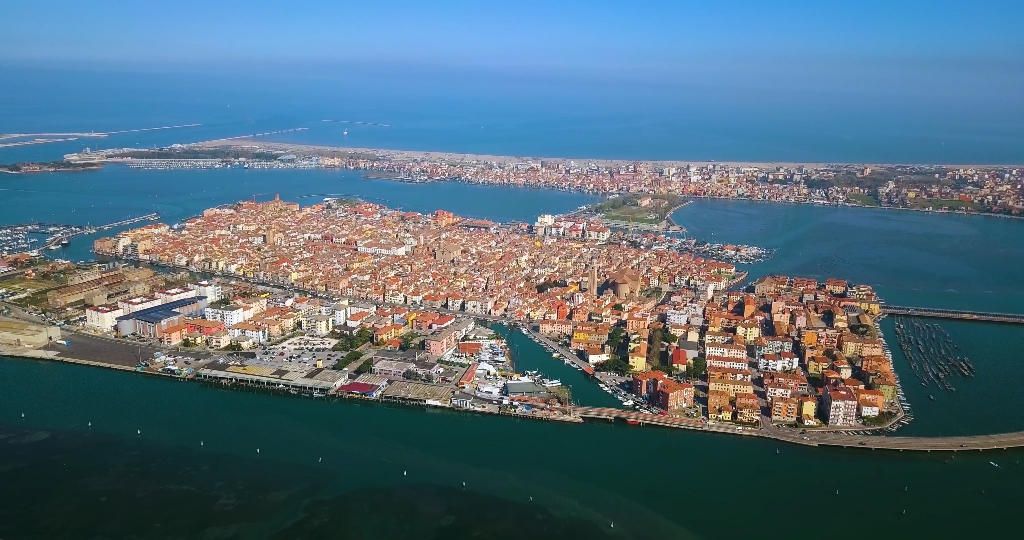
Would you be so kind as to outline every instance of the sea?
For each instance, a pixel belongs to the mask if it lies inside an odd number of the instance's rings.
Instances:
[[[935,537],[1005,534],[1015,526],[1024,472],[1022,450],[951,454],[803,448],[755,438],[596,422],[568,425],[415,408],[283,397],[58,363],[0,357],[0,538],[652,538]],[[0,163],[54,159],[84,148],[149,147],[305,127],[267,140],[418,150],[585,158],[1010,162],[1021,156],[1018,134],[941,155],[894,135],[883,135],[887,150],[867,139],[820,147],[764,134],[697,136],[672,129],[680,115],[666,119],[633,105],[593,113],[598,98],[575,100],[561,93],[531,109],[540,91],[499,94],[510,102],[430,88],[417,98],[396,91],[314,90],[277,81],[195,78],[24,69],[0,84],[0,133],[111,131],[199,123],[196,127],[127,133],[52,144],[0,148]],[[756,245],[776,250],[772,259],[743,268],[754,278],[769,273],[870,284],[890,304],[1020,313],[1024,304],[1024,221],[1005,218],[741,201],[697,200],[672,216],[691,236],[703,241]],[[33,221],[95,225],[158,211],[161,221],[174,224],[214,205],[277,196],[306,205],[339,195],[415,211],[449,210],[462,215],[502,221],[532,221],[538,214],[563,212],[600,200],[596,196],[558,191],[444,183],[412,184],[364,178],[357,172],[302,170],[133,170],[114,165],[101,171],[0,176],[0,225]],[[916,418],[901,434],[931,436],[1023,431],[1024,325],[937,321],[972,361],[978,377],[955,380],[956,393],[917,385],[894,339],[892,317],[881,322]],[[571,386],[574,399],[583,405],[610,406],[618,402],[519,332],[508,332],[518,370],[539,369]],[[75,261],[91,259],[92,235],[47,255]]]

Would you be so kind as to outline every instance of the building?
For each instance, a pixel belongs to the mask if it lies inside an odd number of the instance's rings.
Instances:
[[[798,359],[792,352],[782,352],[780,353],[767,353],[760,357],[758,361],[758,366],[760,370],[764,371],[783,372],[796,370],[798,367]]]
[[[107,305],[93,306],[86,309],[86,324],[91,327],[99,329],[103,331],[113,331],[117,323],[117,318],[124,315],[124,311],[120,306],[112,304]]]
[[[650,399],[655,395],[660,383],[665,382],[668,380],[664,372],[658,371],[644,371],[633,375],[632,380],[632,393],[645,399]]]
[[[716,343],[710,344],[706,344],[705,348],[707,357],[716,357],[734,359],[746,361],[747,355],[745,346],[737,344]]]
[[[204,317],[210,320],[222,322],[225,326],[230,327],[242,322],[246,319],[245,314],[245,310],[242,306],[236,305],[230,305],[226,306],[210,307],[205,308]]]
[[[795,423],[799,417],[800,407],[799,401],[794,398],[777,398],[772,400],[771,415],[772,422],[789,423]]]
[[[216,302],[223,298],[223,294],[221,286],[211,281],[200,281],[189,286],[195,291],[195,295],[200,296],[205,296],[210,303]]]
[[[408,371],[415,370],[416,366],[414,363],[395,360],[380,359],[373,364],[372,371],[373,374],[393,380],[402,379],[404,374]]]
[[[266,343],[269,339],[269,329],[264,326],[258,325],[248,322],[242,322],[228,328],[229,335],[233,338],[239,338],[250,339],[257,343]]]
[[[116,325],[118,334],[123,336],[135,334],[142,337],[164,341],[164,333],[168,334],[168,339],[173,339],[174,332],[178,332],[182,335],[186,332],[185,325],[186,316],[200,313],[206,308],[206,297],[191,297],[137,311],[118,317]]]
[[[828,388],[822,395],[822,404],[824,413],[827,415],[827,423],[831,426],[851,426],[855,425],[858,408],[858,404],[855,394],[848,388],[844,387]]]
[[[655,401],[658,406],[665,410],[672,410],[685,407],[691,407],[694,402],[694,387],[687,383],[679,383],[669,380],[664,380],[659,383],[655,395]]]
[[[748,393],[752,394],[754,391],[752,383],[747,381],[740,381],[716,379],[710,379],[708,385],[710,391],[717,391],[725,393],[731,397],[737,394],[744,394]]]

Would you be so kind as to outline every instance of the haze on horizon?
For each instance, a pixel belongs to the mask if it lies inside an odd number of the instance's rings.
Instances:
[[[66,86],[58,96],[73,96],[77,89],[47,77],[53,73],[120,74],[105,90],[132,97],[162,91],[173,99],[194,88],[206,88],[205,103],[218,91],[227,104],[258,93],[283,101],[324,102],[344,96],[353,107],[363,107],[374,121],[391,122],[387,113],[412,108],[464,115],[468,125],[500,108],[506,117],[521,117],[524,110],[534,110],[538,118],[610,115],[634,120],[630,130],[671,119],[648,130],[700,129],[723,139],[741,131],[752,140],[783,140],[793,133],[831,130],[832,147],[847,139],[867,142],[874,131],[890,138],[865,154],[888,160],[882,151],[904,141],[921,146],[958,145],[960,136],[978,149],[995,144],[990,156],[966,148],[958,160],[1024,162],[1024,89],[1024,5],[1011,1],[851,2],[669,2],[477,2],[460,0],[347,2],[312,0],[298,4],[263,0],[203,2],[183,0],[172,5],[112,1],[14,0],[5,3],[0,21],[0,62],[13,76],[0,82],[1,114],[24,115],[40,87]],[[779,143],[779,160],[814,157],[789,152],[793,144]],[[700,149],[695,157],[722,157]]]

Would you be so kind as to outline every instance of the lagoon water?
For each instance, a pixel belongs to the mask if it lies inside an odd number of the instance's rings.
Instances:
[[[999,530],[1012,519],[1020,497],[1022,451],[950,456],[807,449],[747,438],[601,424],[563,425],[402,408],[290,399],[61,364],[3,358],[0,367],[0,483],[6,488],[0,496],[0,537],[190,537],[202,530],[210,538],[324,538],[467,538],[482,531],[492,536],[670,538],[731,536],[737,527],[767,537],[790,538],[794,530],[764,521],[772,502],[756,493],[773,481],[772,497],[813,510],[838,505],[852,512],[872,500],[871,527],[894,534],[945,536]],[[775,258],[750,268],[752,278],[770,272],[871,283],[889,303],[1013,311],[1022,294],[1017,282],[1024,222],[995,218],[727,201],[696,201],[674,216],[697,238],[777,248]],[[346,171],[136,171],[115,167],[99,172],[3,178],[3,221],[105,222],[155,210],[172,223],[212,206],[250,197],[269,198],[275,193],[308,204],[329,196],[352,196],[423,212],[440,208],[493,220],[531,220],[537,213],[565,211],[595,200],[582,194],[438,183],[417,185],[366,179]],[[978,367],[978,378],[958,382],[955,394],[906,386],[917,417],[904,433],[924,435],[1024,430],[1020,394],[1012,390],[1024,380],[1024,369],[1016,354],[1024,345],[1024,328],[1008,325],[942,322]],[[519,369],[539,369],[574,386],[573,396],[583,404],[614,405],[613,399],[529,340],[512,333]],[[65,255],[75,260],[88,258],[89,239],[76,239]],[[827,534],[837,537],[861,536],[861,526],[843,526]],[[896,367],[912,382],[898,350]],[[820,524],[802,522],[807,531],[820,531]],[[891,337],[891,319],[882,325]]]
[[[567,425],[384,406],[324,402],[249,393],[70,365],[4,358],[0,360],[0,538],[681,538],[830,536],[947,537],[1003,534],[1016,521],[1024,451],[942,455],[808,449],[741,437],[605,424]],[[515,154],[636,158],[863,160],[1011,162],[1020,156],[1020,129],[949,154],[931,136],[887,135],[847,144],[849,133],[814,143],[788,132],[786,137],[719,128],[708,136],[673,138],[693,115],[651,123],[654,112],[623,109],[598,117],[519,105],[491,111],[488,103],[420,100],[423,110],[398,109],[383,102],[344,108],[324,94],[304,105],[244,101],[244,92],[170,86],[144,100],[154,81],[92,76],[69,79],[45,72],[28,72],[0,86],[0,132],[112,130],[202,122],[198,128],[121,135],[56,144],[0,149],[0,162],[54,158],[85,147],[150,146],[309,126],[277,140],[325,144]],[[680,210],[674,218],[700,240],[754,244],[777,249],[776,257],[747,269],[754,278],[768,272],[871,283],[888,303],[1017,312],[1024,303],[1024,220],[702,199]],[[280,197],[310,205],[327,196],[351,196],[423,213],[441,208],[474,218],[532,221],[538,213],[563,212],[597,200],[584,194],[446,183],[410,184],[368,179],[346,171],[141,171],[113,167],[96,172],[0,176],[0,223],[47,222],[95,225],[155,211],[171,224],[209,208],[243,199]],[[1022,430],[1024,326],[940,322],[978,367],[978,378],[956,381],[956,394],[916,387],[897,348],[893,352],[917,418],[902,433],[918,435],[961,434]],[[519,369],[539,369],[572,385],[574,399],[587,405],[614,405],[615,401],[524,336],[512,334]],[[55,256],[86,261],[93,237],[79,237]],[[345,138],[342,124],[320,123],[327,118],[390,122],[393,128],[356,127]],[[892,319],[882,324],[892,346]]]

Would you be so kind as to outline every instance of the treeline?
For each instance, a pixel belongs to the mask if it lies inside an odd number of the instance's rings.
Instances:
[[[47,162],[27,162],[8,164],[0,164],[0,170],[5,170],[11,172],[21,172],[34,169],[47,171],[60,170],[79,170],[96,169],[101,168],[101,165],[96,163],[82,163],[63,161],[51,161]]]
[[[262,161],[272,161],[277,159],[281,154],[264,151],[242,149],[200,148],[187,148],[185,149],[171,149],[137,150],[118,154],[122,157],[129,157],[135,159],[242,159]]]

